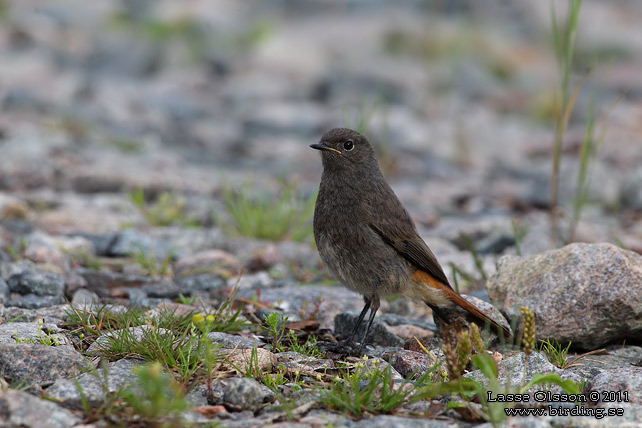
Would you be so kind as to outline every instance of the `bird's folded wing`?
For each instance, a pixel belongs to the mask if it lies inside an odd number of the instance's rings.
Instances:
[[[441,267],[436,258],[425,242],[422,240],[414,230],[399,230],[399,228],[388,224],[380,224],[369,223],[370,228],[382,238],[384,242],[391,246],[403,257],[410,262],[417,268],[427,273],[436,279],[444,285],[452,289]]]

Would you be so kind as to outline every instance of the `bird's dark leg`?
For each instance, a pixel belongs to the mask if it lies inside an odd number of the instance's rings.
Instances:
[[[432,304],[430,304],[426,302],[426,305],[430,307],[432,311],[433,315],[433,318],[436,324],[437,322],[434,318],[438,318],[440,319],[445,323],[449,322],[447,318],[441,309],[436,305]]]
[[[354,337],[368,310],[370,309],[371,305],[371,300],[368,298],[364,296],[364,300],[365,304],[358,318],[357,322],[353,328],[353,329],[346,340],[346,343],[352,343]]]
[[[359,355],[362,355],[364,350],[366,340],[374,320],[376,313],[379,309],[380,303],[378,296],[374,296],[371,300],[366,306],[371,306],[370,311],[370,315],[365,332],[362,338],[359,350]],[[363,312],[362,315],[366,315]]]

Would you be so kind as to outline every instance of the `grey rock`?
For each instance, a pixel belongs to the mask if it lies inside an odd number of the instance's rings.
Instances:
[[[604,407],[622,407],[626,402],[629,405],[642,405],[642,367],[636,366],[630,366],[610,370],[606,370],[589,380],[586,387],[590,391],[596,391],[600,392],[600,399],[597,406]],[[628,396],[624,397],[616,392],[628,392]]]
[[[177,296],[181,289],[172,281],[168,279],[160,279],[148,276],[133,274],[127,274],[116,272],[98,271],[82,268],[75,271],[87,281],[87,290],[95,293],[101,297],[113,297],[112,294],[120,294],[120,292],[126,292],[129,294],[141,293],[139,297],[164,297],[173,298]]]
[[[12,88],[6,92],[1,101],[3,108],[9,111],[14,110],[25,110],[44,111],[47,107],[47,102],[42,99],[41,95],[34,92],[28,88],[24,87],[17,88]]]
[[[136,252],[143,251],[148,254],[152,254],[159,260],[168,257],[171,253],[170,246],[161,241],[156,241],[151,237],[135,229],[126,229],[116,233],[110,242],[106,252],[106,256],[117,257],[127,257]]]
[[[319,106],[313,103],[295,105],[291,103],[279,103],[271,102],[269,107],[260,103],[255,104],[251,111],[247,112],[247,115],[244,121],[245,132],[249,135],[254,136],[260,136],[271,135],[280,136],[294,133],[312,137],[316,129],[320,129],[323,116],[319,110]]]
[[[639,185],[642,183],[642,167],[638,167],[634,171],[627,175],[622,184],[620,190],[620,203],[626,208],[637,210],[642,210],[642,186]]]
[[[170,92],[166,94],[160,94],[150,97],[146,102],[151,108],[163,112],[168,118],[176,120],[193,120],[203,118],[205,114],[204,110],[200,107],[196,101],[187,97],[183,97],[176,93]]]
[[[546,418],[531,416],[526,417],[514,417],[508,420],[505,425],[506,428],[552,428],[553,425],[549,422],[551,418]],[[476,428],[496,428],[490,423],[484,423],[486,424],[475,425]]]
[[[110,297],[110,290],[125,286],[134,287],[139,287],[145,284],[152,283],[154,279],[146,276],[105,271],[97,271],[92,269],[80,268],[74,271],[83,277],[87,282],[87,289],[97,294],[102,297]]]
[[[81,288],[76,291],[73,296],[71,303],[74,307],[85,307],[93,305],[100,303],[100,297],[95,293],[87,289]]]
[[[436,331],[436,326],[434,322],[430,321],[411,318],[405,317],[397,314],[391,313],[385,313],[378,316],[378,320],[385,323],[390,326],[409,325],[417,326],[426,330]]]
[[[74,350],[66,347],[11,343],[1,343],[0,348],[0,376],[11,382],[23,382],[26,386],[41,387],[49,385],[58,379],[67,377],[77,374],[81,369],[85,369],[90,366],[88,362],[81,354]]]
[[[112,245],[115,240],[117,235],[115,233],[101,234],[100,235],[94,234],[79,233],[71,236],[79,236],[88,240],[92,244],[94,248],[94,252],[96,256],[104,257],[109,256],[109,252]]]
[[[70,262],[75,254],[84,254],[93,255],[94,249],[90,241],[79,236],[72,237],[64,236],[53,236],[38,230],[36,230],[26,238],[28,243],[24,251],[24,257],[37,263],[55,266],[64,272],[68,272],[70,268]]]
[[[403,346],[404,340],[393,333],[382,323],[376,319],[373,323],[370,331],[366,339],[366,343],[389,347],[399,347]],[[357,322],[358,315],[345,312],[338,314],[335,318],[335,334],[345,338],[350,334]],[[355,335],[354,340],[359,341],[365,332],[367,323],[365,319],[359,327],[359,329]]]
[[[14,262],[6,262],[0,263],[0,276],[6,281],[11,277],[22,273],[27,271],[36,270],[36,266],[33,262],[29,260],[24,259]]]
[[[299,266],[317,266],[320,258],[316,249],[305,243],[286,241],[275,243],[277,249],[280,256],[279,258],[279,262],[289,264],[293,264]]]
[[[311,402],[317,402],[321,401],[324,392],[318,389],[302,389],[292,391],[292,397],[295,401],[297,407]],[[312,410],[307,416],[311,416],[316,411]]]
[[[534,374],[538,373],[540,374],[555,373],[560,375],[562,379],[570,379],[576,382],[580,382],[581,378],[573,373],[562,370],[551,364],[545,356],[537,352],[533,352],[529,357],[526,364],[526,370],[524,370],[525,361],[525,354],[521,353],[502,360],[497,364],[498,368],[498,380],[501,385],[516,385],[525,384],[529,382]],[[488,386],[488,379],[482,374],[480,370],[475,370],[464,375],[475,380],[484,386]]]
[[[0,316],[6,321],[34,322],[39,320],[43,320],[45,324],[51,324],[59,326],[63,324],[67,318],[67,313],[72,310],[68,304],[60,304],[62,305],[49,306],[35,309],[31,309],[16,307],[0,307]]]
[[[9,277],[7,282],[12,293],[18,293],[23,295],[32,294],[39,296],[63,296],[65,284],[64,278],[60,274],[53,272],[38,270],[28,270]]]
[[[562,343],[572,342],[576,346],[586,349],[595,349],[606,343],[618,340],[639,338],[642,333],[642,288],[642,255],[622,249],[610,244],[570,244],[560,249],[554,250],[526,259],[506,255],[498,261],[498,272],[489,279],[488,288],[491,299],[499,305],[503,313],[513,320],[519,316],[518,306],[527,306],[534,312],[537,338],[553,338]]]
[[[245,238],[231,238],[221,243],[224,248],[237,256],[245,268],[252,270],[265,270],[277,263],[285,263],[289,265],[300,266],[317,266],[320,261],[318,253],[313,247],[305,243],[288,241],[276,242]]]
[[[499,168],[492,174],[499,176],[503,175],[509,177],[513,183],[514,189],[511,196],[517,200],[520,205],[547,208],[549,203],[550,193],[550,162],[545,156],[526,165],[522,164]],[[612,170],[604,164],[596,163],[591,172],[591,179],[587,184],[587,196],[590,200],[609,201],[615,199],[615,195],[611,195],[617,186],[616,180]],[[558,194],[561,201],[572,200],[576,191],[576,180],[580,166],[580,162],[573,158],[567,158],[561,163]],[[492,189],[492,183],[487,187]]]
[[[429,419],[407,418],[400,416],[384,415],[380,415],[367,419],[363,419],[354,423],[351,427],[356,428],[387,428],[391,427],[408,428],[455,428],[459,427],[456,423]]]
[[[87,400],[94,406],[98,406],[105,400],[105,389],[109,392],[114,392],[121,388],[129,386],[136,379],[134,375],[133,369],[138,366],[144,364],[143,361],[132,359],[123,359],[108,363],[106,372],[108,378],[104,378],[105,371],[100,368],[84,373],[77,375],[75,379]],[[51,386],[46,389],[47,396],[64,402],[67,407],[80,408],[83,400],[73,379],[57,379]]]
[[[278,364],[293,370],[299,369],[303,367],[307,370],[314,370],[323,371],[328,369],[334,367],[334,361],[329,359],[322,359],[303,355],[293,351],[289,351],[287,352],[273,354]]]
[[[200,384],[186,394],[186,399],[193,407],[210,405],[211,404],[218,404],[223,402],[224,391],[223,390],[224,386],[225,386],[223,382],[212,382],[211,401],[207,399],[209,392],[206,384]]]
[[[483,215],[475,217],[475,221],[470,221],[470,217],[450,217],[442,220],[437,227],[435,233],[441,236],[445,236],[459,249],[463,251],[469,251],[471,246],[476,251],[481,254],[498,254],[514,244],[514,235],[510,220],[507,216],[501,215]]]
[[[286,313],[297,313],[307,306],[310,307],[312,302],[320,298],[321,302],[318,312],[315,319],[321,323],[321,327],[325,328],[329,328],[333,327],[336,314],[346,311],[359,311],[363,306],[363,301],[361,297],[342,287],[322,285],[310,285],[303,287],[298,285],[296,286],[289,286],[261,289],[261,300],[275,304]],[[256,295],[256,290],[250,289],[240,289],[236,295],[240,297],[251,298]]]
[[[86,279],[77,273],[73,271],[66,273],[65,278],[65,296],[69,298],[73,297],[74,294],[80,289],[84,289],[87,287],[87,283]]]
[[[354,422],[346,418],[346,416],[326,410],[313,408],[305,416],[300,419],[300,422],[304,424],[305,427],[328,426],[341,427],[350,427]],[[294,399],[299,406],[307,403],[311,401],[320,401],[320,395],[317,391],[304,390],[300,391],[296,391],[294,395]],[[298,428],[296,425],[292,428]]]
[[[41,323],[39,319],[37,322],[13,322],[0,324],[0,343],[22,343],[41,344],[40,341],[45,337],[51,341],[55,341],[60,345],[65,345],[72,346],[71,342],[61,329],[54,324]]]
[[[549,422],[551,427],[563,427],[592,428],[637,428],[642,426],[642,406],[623,406],[623,416],[604,416],[608,409],[600,407],[586,409],[589,411],[600,412],[603,416],[550,416],[543,419]]]
[[[212,290],[225,286],[228,280],[236,277],[240,269],[240,266],[237,259],[229,253],[219,250],[212,250],[202,252],[186,257],[182,258],[175,263],[174,270],[174,279],[184,294],[191,294],[195,292]]]
[[[435,360],[425,353],[421,353],[403,349],[395,352],[390,355],[390,365],[405,378],[407,378],[411,375],[415,374],[414,378],[420,376],[427,371],[431,370],[436,364]],[[439,356],[434,356],[441,361],[443,361],[443,352],[440,359]]]
[[[501,254],[505,249],[515,245],[515,238],[513,232],[501,231],[493,231],[488,235],[474,243],[474,247],[477,252],[481,254]]]
[[[613,345],[602,352],[586,355],[581,354],[577,355],[568,355],[568,361],[570,365],[566,370],[574,373],[585,379],[590,379],[605,371],[613,371],[621,368],[625,369],[634,366],[642,367],[642,347],[627,345]]]
[[[252,289],[254,290],[259,289],[269,288],[273,286],[275,282],[266,271],[262,271],[251,274],[244,274],[238,281],[238,289]],[[237,283],[237,278],[230,278],[227,285],[232,286]]]
[[[93,73],[121,74],[125,76],[147,76],[159,67],[162,56],[162,51],[159,46],[151,43],[145,43],[143,39],[127,38],[113,32],[108,32],[104,38],[100,38],[99,42],[93,44],[93,48],[84,60],[84,66],[89,72]]]
[[[0,391],[0,409],[2,409],[2,426],[13,427],[42,428],[66,428],[78,425],[83,421],[80,417],[54,403],[34,396],[25,392],[9,389],[5,391]]]
[[[220,250],[223,249],[231,238],[221,230],[217,228],[190,228],[170,226],[148,230],[149,234],[156,240],[168,243],[172,249],[175,249],[178,259],[174,265],[175,270],[179,269],[184,262],[188,265],[199,261],[200,256],[217,252],[227,254],[227,257],[237,265],[238,263],[233,255]],[[212,203],[217,202],[222,205],[219,201],[209,199]]]
[[[241,409],[245,410],[256,411],[260,408],[263,403],[266,396],[265,392],[259,383],[253,379],[245,378],[231,378],[226,383],[223,389],[223,398],[224,402],[237,406]]]
[[[8,298],[10,290],[8,285],[0,276],[0,304],[2,304],[6,302]]]
[[[142,291],[150,298],[171,299],[176,299],[181,292],[181,288],[170,279],[158,279],[154,281],[143,285],[140,289]],[[127,286],[123,289],[127,290]]]
[[[260,339],[252,340],[246,337],[220,332],[210,332],[206,337],[213,343],[221,344],[222,348],[227,349],[249,349],[254,347],[255,345],[260,347],[265,344]]]
[[[34,228],[33,224],[25,220],[18,218],[13,218],[4,218],[2,221],[2,225],[5,230],[19,236],[24,236],[29,234],[33,232]],[[12,257],[5,253],[6,257],[6,262],[10,262],[14,259]],[[27,260],[22,260],[25,262],[30,262]]]
[[[28,295],[23,295],[13,298],[6,302],[6,306],[14,306],[22,308],[31,309],[35,309],[47,307],[64,303],[64,296],[41,296],[33,294],[26,294]]]
[[[178,280],[178,285],[181,291],[185,295],[190,295],[196,292],[203,291],[209,291],[223,287],[227,285],[227,281],[218,276],[214,276],[208,273],[202,273],[200,274],[192,275],[184,277]]]

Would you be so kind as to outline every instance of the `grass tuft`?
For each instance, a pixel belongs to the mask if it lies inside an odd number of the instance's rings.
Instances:
[[[165,226],[178,225],[192,227],[197,226],[196,221],[186,218],[186,202],[184,198],[171,192],[162,192],[154,202],[148,202],[142,189],[133,190],[129,195],[129,199],[133,204],[141,213],[149,225],[165,227]]]
[[[171,263],[174,258],[173,252],[170,252],[160,260],[157,258],[155,250],[146,250],[143,248],[139,248],[136,250],[131,252],[130,256],[134,261],[140,265],[145,275],[156,277],[161,277],[171,275]]]
[[[563,26],[559,27],[554,3],[552,3],[551,15],[553,39],[553,43],[560,76],[560,85],[556,99],[556,103],[559,107],[555,108],[555,134],[549,194],[549,213],[551,221],[551,237],[556,244],[559,238],[558,215],[558,200],[559,176],[563,139],[574,104],[581,88],[581,83],[571,92],[571,76],[573,61],[573,54],[581,0],[570,0],[567,18]]]
[[[430,383],[437,369],[437,365],[423,374],[414,382],[409,379],[404,380],[400,385],[395,386],[391,368],[387,367],[383,369],[377,367],[379,360],[375,360],[369,365],[365,364],[367,357],[362,361],[357,362],[351,370],[345,371],[342,377],[337,377],[335,381],[321,398],[321,402],[327,406],[338,411],[345,412],[359,418],[367,414],[383,414],[392,413],[405,403],[415,401],[415,395],[419,390],[414,386]]]
[[[231,220],[220,224],[225,231],[233,235],[276,241],[284,240],[301,241],[311,240],[313,235],[311,218],[314,211],[317,194],[305,196],[298,192],[293,185],[284,182],[281,189],[276,195],[250,197],[252,190],[246,183],[239,191],[234,191],[228,187],[224,188],[223,195],[223,201]]]

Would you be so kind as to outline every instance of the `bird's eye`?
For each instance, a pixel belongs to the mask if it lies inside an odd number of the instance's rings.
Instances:
[[[350,151],[353,150],[354,146],[354,144],[352,140],[348,140],[344,142],[343,146],[346,151]]]

